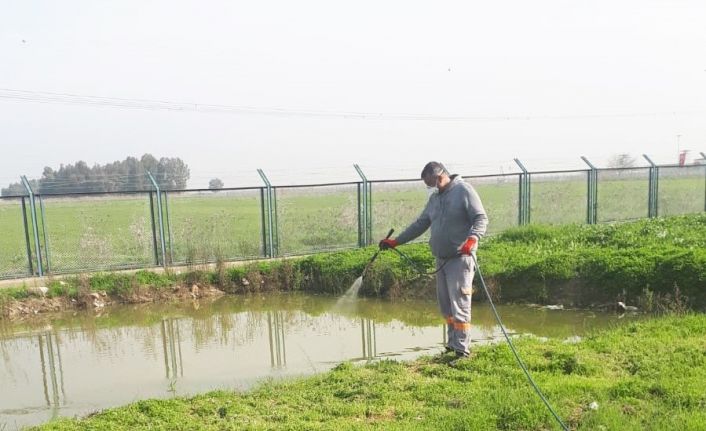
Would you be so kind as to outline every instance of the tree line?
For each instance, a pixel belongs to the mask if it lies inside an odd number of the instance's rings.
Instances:
[[[189,166],[179,158],[173,158],[163,157],[158,160],[150,154],[144,154],[141,158],[129,157],[122,161],[117,161],[103,165],[96,164],[90,168],[84,161],[79,161],[74,164],[60,165],[59,169],[55,170],[50,167],[45,167],[40,179],[29,181],[34,193],[47,194],[90,192],[134,191],[151,190],[153,186],[146,172],[151,172],[160,188],[166,190],[185,189],[190,176]],[[11,184],[6,188],[0,190],[1,196],[25,195],[26,191],[21,182]]]

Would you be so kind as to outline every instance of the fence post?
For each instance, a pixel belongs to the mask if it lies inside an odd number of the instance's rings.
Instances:
[[[31,216],[33,227],[33,232],[36,255],[38,275],[43,276],[44,274],[42,265],[41,250],[39,239],[36,211],[35,201],[35,197],[32,188],[24,174],[21,178],[22,183],[29,195],[29,199]]]
[[[273,230],[274,228],[273,237],[274,241],[273,243],[274,255],[279,257],[279,243],[278,218],[277,195],[277,189],[276,185],[271,187],[272,199],[272,204]]]
[[[152,239],[154,255],[155,265],[159,265],[159,255],[157,242],[156,225],[154,213],[155,212],[154,203],[153,193],[151,190],[149,193],[150,216],[152,235]]]
[[[42,195],[38,195],[40,207],[41,222],[42,226],[42,231],[44,243],[45,256],[46,264],[46,268],[45,272],[50,274],[51,270],[51,252],[50,245],[47,234],[46,223],[46,219],[45,208]]]
[[[159,187],[151,172],[147,171],[147,174],[153,186],[156,190],[157,201],[158,215],[158,221],[160,236],[160,241],[162,261],[162,266],[166,268],[167,264],[166,253],[166,247],[164,229],[163,215],[162,210],[162,205],[161,192]]]
[[[705,187],[704,206],[704,210],[706,213],[706,176],[705,178]],[[704,152],[700,152],[700,154],[702,157],[704,161],[705,165],[705,172],[706,170],[706,155]]]
[[[167,230],[167,235],[169,255],[169,264],[173,264],[174,260],[173,253],[173,241],[171,224],[171,220],[169,206],[168,192],[163,190],[164,198],[165,211]]]
[[[519,208],[518,225],[526,225],[530,223],[530,174],[518,158],[514,158],[514,162],[519,166],[522,171],[519,181]]]
[[[581,159],[589,166],[588,177],[588,185],[587,208],[587,224],[597,224],[597,188],[598,172],[596,167],[585,157],[581,155]]]
[[[278,238],[276,216],[274,213],[276,210],[276,201],[275,203],[276,196],[273,190],[273,188],[269,180],[263,170],[258,168],[257,171],[265,185],[267,203],[266,208],[267,221],[266,226],[267,233],[266,237],[268,240],[265,248],[267,251],[266,256],[271,258],[277,256],[278,252]]]
[[[363,228],[362,205],[362,192],[361,190],[363,183],[360,182],[356,183],[357,187],[357,210],[358,244],[359,248],[364,246],[363,237]]]
[[[354,167],[362,181],[362,201],[360,198],[360,189],[361,185],[358,186],[359,196],[358,202],[359,226],[359,246],[363,247],[372,244],[372,224],[371,185],[359,165],[353,164]]]
[[[268,246],[266,222],[265,207],[265,188],[261,187],[260,189],[260,206],[261,224],[262,246],[262,255],[267,258],[268,255]]]
[[[643,154],[643,158],[647,160],[650,165],[649,178],[648,205],[648,217],[651,218],[657,217],[658,213],[658,177],[659,173],[657,165],[645,154]]]
[[[367,213],[367,234],[369,241],[368,245],[373,244],[374,240],[373,237],[373,215],[372,192],[372,182],[368,181],[368,185],[367,196],[368,200],[367,207],[368,212]]]
[[[21,199],[21,206],[23,223],[27,253],[29,272],[30,275],[33,275],[34,271],[32,260],[31,245],[29,234],[29,231],[27,219],[25,198],[24,195]]]

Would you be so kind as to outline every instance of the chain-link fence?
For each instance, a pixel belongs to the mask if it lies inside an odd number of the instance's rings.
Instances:
[[[614,169],[598,170],[598,192],[597,213],[599,222],[607,222],[623,220],[629,220],[647,217],[649,209],[649,191],[650,185],[648,168],[636,168],[632,169]]]
[[[150,203],[147,193],[132,193],[130,194],[101,194],[62,196],[39,196],[39,229],[43,260],[42,264],[45,273],[64,273],[84,270],[134,268],[147,266],[155,262],[154,243],[151,226]]]
[[[31,221],[27,221],[26,199],[21,197],[17,198],[2,197],[0,203],[0,278],[16,277],[29,275],[33,274],[32,262],[34,261],[29,239],[29,230]]]
[[[358,215],[358,184],[334,184],[316,186],[276,187],[276,212],[278,238],[277,249],[282,256],[313,253],[320,251],[355,247],[358,243],[359,220]]]
[[[390,229],[396,229],[397,233],[417,219],[423,210],[428,197],[425,185],[419,180],[404,180],[400,181],[371,181],[372,199],[372,236],[371,241],[384,238]],[[426,241],[430,238],[428,231],[416,241]]]
[[[488,234],[498,233],[508,228],[518,224],[519,210],[518,204],[519,200],[519,175],[502,175],[475,177],[465,178],[465,181],[472,185],[480,196],[490,222],[488,226]]]
[[[549,224],[581,223],[586,221],[587,201],[587,171],[552,172],[532,173],[530,178],[531,190],[530,196],[531,202],[530,210],[532,223]]]
[[[658,214],[664,216],[684,214],[701,212],[706,210],[704,203],[706,192],[706,165],[702,166],[666,167],[659,167],[659,194]]]
[[[165,221],[165,246],[167,253],[167,262],[177,264],[245,259],[262,256],[263,248],[261,218],[260,189],[253,189],[165,192],[163,200],[163,217]]]
[[[297,186],[271,185],[261,170],[264,187],[210,190],[151,191],[87,193],[67,195],[33,194],[29,188],[27,196],[0,197],[0,278],[112,269],[175,265],[307,254],[374,244],[393,227],[399,232],[417,218],[429,198],[425,186],[419,179],[368,181],[362,173],[360,182]],[[528,172],[518,161],[523,173],[463,177],[480,195],[489,217],[489,233],[494,234],[513,226],[531,223],[553,224],[610,222],[656,216],[706,212],[706,165],[676,166],[653,166],[644,168],[596,169],[542,172]],[[428,241],[428,232],[416,240]]]

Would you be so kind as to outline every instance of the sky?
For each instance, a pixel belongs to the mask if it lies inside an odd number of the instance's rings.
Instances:
[[[678,150],[690,149],[688,161],[706,149],[706,3],[702,0],[581,0],[417,1],[132,1],[0,1],[0,182],[3,186],[23,175],[36,179],[44,169],[82,160],[93,166],[148,153],[158,157],[180,157],[191,167],[190,187],[206,187],[210,178],[221,178],[227,187],[261,185],[256,169],[263,169],[275,185],[357,180],[353,164],[358,163],[370,179],[417,178],[425,162],[442,161],[454,172],[465,175],[517,172],[513,159],[518,157],[531,170],[584,168],[579,156],[586,156],[596,165],[604,167],[615,154],[648,155],[658,163],[676,163]]]

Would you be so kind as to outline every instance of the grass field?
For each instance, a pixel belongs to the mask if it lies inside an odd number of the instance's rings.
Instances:
[[[148,194],[84,197],[44,197],[45,225],[38,225],[44,263],[54,272],[77,272],[83,270],[150,266],[156,263]],[[168,260],[178,263],[241,259],[262,256],[262,228],[259,190],[245,191],[195,192],[169,193],[168,204],[163,204]],[[355,185],[277,189],[279,253],[283,255],[301,254],[356,246],[358,239],[357,189]],[[531,222],[539,224],[584,223],[586,219],[587,177],[585,171],[569,174],[533,174],[531,192]],[[598,221],[605,222],[647,217],[647,170],[628,171],[600,171],[598,187]],[[399,232],[419,215],[426,200],[426,187],[419,181],[407,183],[372,183],[372,206],[373,238],[382,238],[391,227]],[[671,215],[703,212],[706,195],[706,167],[662,168],[660,172],[659,215]],[[0,279],[28,274],[27,255],[20,200],[0,198]],[[517,224],[519,192],[517,175],[470,179],[480,194],[490,218],[489,233],[497,233]],[[30,220],[31,249],[35,254]]]

